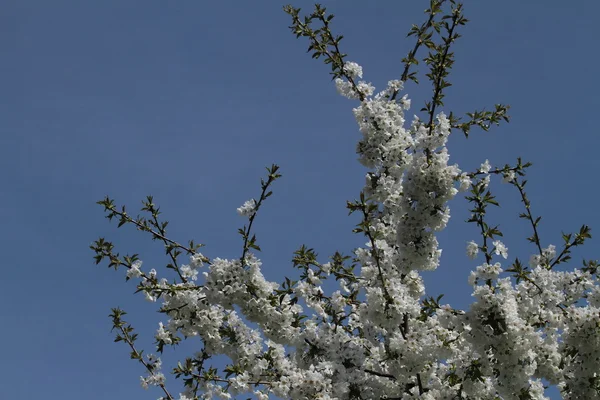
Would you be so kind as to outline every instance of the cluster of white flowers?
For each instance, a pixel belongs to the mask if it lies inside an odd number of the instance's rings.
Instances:
[[[542,254],[537,254],[531,255],[529,263],[531,268],[534,268],[539,265],[544,265],[549,263],[556,255],[555,245],[549,245],[547,248],[542,250]]]
[[[514,171],[510,170],[510,171],[503,173],[503,178],[502,182],[504,183],[508,183],[514,181],[516,175]]]
[[[363,74],[362,67],[358,64],[354,62],[349,62],[345,63],[343,68],[346,73],[352,78],[362,78]]]
[[[483,164],[481,164],[479,171],[486,174],[491,170],[491,166],[487,158]]]
[[[404,111],[411,105],[407,97],[391,102],[389,94],[402,88],[402,82],[390,81],[386,89],[373,97],[374,87],[360,80],[356,85],[338,78],[335,85],[341,94],[352,99],[364,98],[354,112],[362,137],[357,147],[361,163],[370,169],[363,191],[382,208],[369,228],[375,239],[354,252],[361,269],[355,280],[340,279],[340,289],[328,297],[321,286],[323,276],[333,272],[330,262],[319,271],[307,268],[306,279],[297,282],[289,292],[274,294],[280,285],[266,280],[261,272],[261,262],[249,251],[243,261],[216,258],[211,261],[196,253],[181,270],[183,276],[194,282],[204,261],[208,264],[201,287],[192,282],[169,285],[162,280],[159,287],[179,289],[162,295],[163,306],[170,319],[166,325],[159,324],[156,340],[169,345],[176,334],[201,337],[206,355],[227,355],[239,371],[228,379],[227,392],[217,380],[199,380],[203,398],[230,398],[232,394],[252,392],[259,399],[267,399],[270,394],[289,399],[403,398],[438,399],[465,398],[490,399],[517,399],[527,391],[531,399],[545,399],[541,378],[560,386],[571,399],[599,399],[600,343],[598,316],[600,312],[600,291],[592,274],[557,272],[545,267],[557,253],[552,245],[531,259],[531,276],[515,285],[507,278],[499,278],[503,270],[500,262],[479,265],[469,278],[475,301],[467,313],[443,305],[424,318],[421,299],[426,293],[420,271],[437,269],[441,253],[435,234],[446,227],[450,217],[448,203],[458,192],[455,181],[463,192],[471,186],[471,178],[450,162],[446,147],[451,125],[444,113],[439,113],[431,128],[415,117],[409,127],[405,127]],[[251,216],[256,212],[256,201],[250,200],[237,210],[240,215]],[[346,63],[344,70],[354,78],[362,78],[362,69],[357,63]],[[499,240],[494,241],[492,253],[507,259],[507,247]],[[467,244],[467,255],[474,259],[481,248],[473,240]],[[161,382],[165,378],[157,373],[141,380],[144,386]],[[138,261],[127,272],[129,278],[142,276]],[[486,159],[478,171],[488,175],[492,168]],[[365,302],[348,295],[356,290],[364,296]],[[192,399],[192,391],[181,394],[180,400]],[[586,308],[575,303],[589,295]],[[156,278],[152,270],[142,284]],[[154,301],[156,297],[149,288],[146,295]],[[300,302],[313,312],[306,315]],[[515,174],[507,173],[504,179],[513,180]],[[484,186],[489,185],[489,175],[484,178]]]
[[[162,322],[159,322],[159,328],[156,333],[155,338],[159,341],[161,341],[166,344],[170,344],[172,343],[172,339],[170,333],[166,331]]]
[[[469,284],[475,286],[480,280],[483,281],[497,279],[502,270],[500,263],[496,263],[492,265],[485,263],[482,265],[477,267],[476,270],[471,272],[469,278]]]
[[[458,180],[460,184],[459,189],[459,191],[463,192],[467,190],[471,187],[472,182],[470,178],[467,173],[462,173],[458,176]]]
[[[476,242],[472,241],[469,241],[467,245],[467,256],[472,259],[476,258],[477,255],[479,251],[479,247]]]
[[[499,240],[497,240],[493,242],[494,247],[494,251],[496,255],[500,255],[505,259],[509,258],[508,257],[508,248]]]
[[[149,386],[157,386],[165,384],[165,378],[164,374],[160,371],[162,364],[161,358],[151,354],[147,354],[147,364],[151,371],[147,377],[141,376],[140,378],[141,384],[144,389],[148,389]]]
[[[126,276],[129,278],[139,278],[142,274],[141,268],[142,262],[143,261],[138,260],[134,262],[133,262],[131,266],[128,270]]]
[[[237,209],[238,214],[242,216],[246,216],[249,217],[253,215],[255,213],[257,204],[256,205],[256,200],[253,199],[246,201],[242,206]]]

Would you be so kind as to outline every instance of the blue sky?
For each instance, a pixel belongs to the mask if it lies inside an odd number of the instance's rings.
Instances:
[[[337,94],[322,60],[312,60],[305,51],[309,43],[289,33],[290,17],[280,9],[285,2],[130,1],[110,0],[101,2],[4,0],[0,17],[0,167],[4,189],[0,195],[1,241],[3,260],[2,318],[4,322],[0,393],[11,399],[50,398],[73,399],[158,398],[159,392],[144,392],[138,382],[143,368],[129,359],[127,347],[112,342],[110,307],[124,307],[147,352],[161,315],[123,280],[125,274],[94,265],[89,245],[101,235],[112,241],[121,253],[140,253],[145,268],[161,269],[166,262],[161,246],[139,231],[107,222],[96,202],[108,194],[135,214],[146,195],[152,194],[169,224],[170,238],[206,244],[203,253],[212,258],[240,257],[242,242],[237,230],[246,222],[235,211],[245,200],[259,195],[265,167],[277,162],[283,174],[254,224],[266,276],[277,281],[297,273],[291,267],[293,252],[303,244],[315,249],[323,263],[337,250],[348,254],[365,239],[350,232],[359,219],[347,216],[346,201],[357,198],[366,172],[356,160],[355,145],[360,136],[351,111],[357,104]],[[466,170],[475,170],[487,157],[494,167],[514,162],[520,156],[534,164],[529,173],[528,191],[535,215],[542,215],[541,243],[561,245],[560,232],[576,231],[584,222],[594,229],[600,226],[596,189],[599,139],[594,115],[599,111],[595,20],[600,7],[596,2],[523,1],[483,2],[466,0],[465,13],[470,20],[455,48],[456,62],[443,111],[461,113],[498,103],[510,103],[512,122],[488,133],[474,131],[468,141],[458,132],[448,142],[452,160]],[[324,5],[334,14],[333,31],[344,36],[341,49],[364,68],[365,78],[379,88],[402,73],[401,61],[414,42],[404,38],[412,23],[421,24],[427,1],[391,2],[325,1]],[[444,250],[440,270],[426,275],[428,295],[446,294],[445,301],[464,309],[471,301],[467,275],[479,263],[465,257],[465,242],[477,238],[476,226],[464,222],[468,215],[464,200],[453,201],[451,222],[439,239]],[[500,224],[511,259],[528,259],[533,247],[524,240],[531,232],[526,222],[517,218],[522,208],[515,188],[492,181],[502,207],[490,214],[490,222]],[[418,86],[408,83],[406,91],[413,100],[412,117],[431,93],[426,81]],[[574,251],[572,267],[581,265],[581,258],[594,258],[595,238],[583,249]],[[292,5],[310,12],[313,3],[300,1]],[[167,351],[165,363],[187,354]],[[198,341],[181,349],[199,349]]]

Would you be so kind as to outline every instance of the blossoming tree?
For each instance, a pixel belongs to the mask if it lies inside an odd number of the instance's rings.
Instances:
[[[155,338],[158,353],[188,337],[200,337],[202,347],[172,369],[176,378],[182,377],[186,390],[177,397],[167,390],[159,356],[145,356],[135,346],[136,335],[119,308],[111,311],[117,341],[124,341],[149,374],[142,378],[142,386],[159,385],[167,399],[229,398],[237,394],[250,394],[262,400],[273,396],[297,399],[545,399],[543,380],[558,386],[565,399],[600,399],[600,291],[597,284],[597,262],[589,261],[568,273],[554,267],[569,260],[571,249],[591,237],[587,225],[574,234],[564,234],[562,246],[543,246],[538,235],[539,218],[533,214],[525,191],[527,162],[493,169],[487,160],[474,172],[462,171],[457,164],[450,164],[446,141],[453,130],[468,135],[474,126],[485,130],[508,119],[508,106],[496,105],[493,111],[474,111],[462,119],[442,111],[448,73],[455,59],[450,47],[460,37],[459,30],[467,22],[461,4],[451,0],[430,0],[426,22],[409,30],[416,42],[404,60],[403,74],[378,93],[363,77],[362,68],[340,51],[341,36],[334,36],[329,27],[333,18],[318,4],[310,15],[300,18],[300,10],[287,5],[284,9],[292,18],[292,32],[309,40],[314,59],[323,57],[330,66],[338,93],[359,103],[353,111],[362,136],[356,148],[360,161],[369,171],[358,200],[347,202],[348,210],[363,217],[354,231],[366,237],[365,247],[356,249],[352,258],[336,252],[328,263],[320,263],[312,249],[302,246],[295,253],[292,264],[301,271],[298,280],[287,278],[282,284],[268,281],[261,272],[261,263],[253,251],[260,251],[252,227],[279,174],[277,164],[270,167],[258,198],[247,201],[237,211],[249,221],[239,232],[244,241],[240,259],[207,258],[193,241],[185,245],[168,237],[157,206],[149,195],[142,209],[149,217],[133,217],[108,197],[101,201],[109,219],[119,219],[119,225],[132,224],[163,242],[177,280],[171,284],[154,270],[144,271],[137,255],[119,256],[112,243],[101,238],[92,245],[97,263],[108,258],[110,268],[126,267],[126,279],[139,279],[137,289],[151,301],[159,301],[167,320],[159,323]],[[421,271],[438,269],[441,251],[435,234],[446,227],[450,214],[447,202],[462,191],[472,206],[469,222],[477,225],[482,237],[467,244],[467,254],[473,258],[481,252],[486,260],[469,275],[475,301],[467,311],[440,304],[441,297],[426,297]],[[517,257],[511,264],[497,262],[496,257],[509,258],[500,230],[486,223],[486,208],[498,205],[489,187],[492,175],[515,187],[525,207],[521,217],[530,222],[532,234],[528,239],[538,249],[525,266]],[[415,67],[423,49],[433,97],[421,110],[422,117],[406,124],[404,113],[411,106],[407,95],[400,96],[405,81],[417,81]],[[225,355],[231,363],[220,369],[208,364],[212,356]],[[321,284],[329,278],[336,281],[340,289],[326,294]],[[179,262],[182,253],[190,257],[187,265]]]

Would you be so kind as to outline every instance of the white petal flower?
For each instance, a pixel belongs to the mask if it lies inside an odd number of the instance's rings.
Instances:
[[[358,99],[359,97],[353,86],[350,82],[343,80],[340,78],[336,78],[334,82],[335,82],[336,88],[338,92],[338,93],[347,98],[352,99]]]
[[[144,389],[148,389],[149,385],[160,386],[158,385],[164,384],[165,380],[165,375],[161,372],[155,372],[155,373],[147,377],[140,376],[141,384],[141,385]]]
[[[198,273],[197,269],[193,266],[189,265],[181,265],[180,270],[182,277],[195,281],[197,280]]]
[[[348,62],[344,64],[344,72],[345,72],[353,78],[362,78],[363,74],[362,67],[358,64],[354,62]]]
[[[136,260],[129,269],[126,274],[128,278],[137,278],[141,276],[142,272],[140,268],[142,264],[142,261],[138,260]]]
[[[246,201],[242,206],[237,209],[238,214],[242,216],[249,217],[253,215],[256,211],[256,201],[253,199]]]
[[[529,263],[530,268],[534,269],[535,268],[540,265],[541,261],[541,256],[540,258],[539,254],[534,254],[530,256]]]
[[[411,101],[408,97],[408,95],[404,95],[401,100],[402,108],[405,110],[409,110],[411,106]]]
[[[269,399],[269,395],[268,394],[261,391],[254,391],[254,395],[259,399],[257,400],[267,400]]]
[[[506,259],[507,259],[508,255],[507,251],[508,249],[507,248],[501,241],[497,240],[493,242],[493,243],[495,247],[495,253],[498,255],[500,255]]]
[[[147,291],[144,292],[145,298],[146,300],[150,302],[156,302],[157,298],[157,297],[151,294]]]
[[[400,80],[391,80],[389,81],[388,82],[388,88],[393,89],[391,90],[401,91],[403,88],[403,82]],[[404,101],[406,100],[408,95],[406,95],[401,99]]]
[[[172,340],[168,332],[165,330],[162,322],[159,322],[159,327],[155,336],[156,339],[162,341],[167,344],[171,344]]]
[[[474,259],[477,255],[479,251],[479,247],[476,242],[472,241],[469,241],[467,245],[467,254],[470,259]]]
[[[554,245],[550,245],[545,249],[543,249],[543,254],[546,261],[547,262],[548,262],[553,258],[556,256],[556,249]]]
[[[190,261],[192,265],[196,268],[199,268],[203,266],[204,265],[204,261],[206,261],[206,257],[204,256],[200,253],[197,252],[190,256]]]
[[[363,82],[365,81],[360,81],[356,86],[359,92],[363,94],[363,95],[367,97],[371,96],[374,92],[375,88],[371,83]]]
[[[459,181],[460,185],[459,190],[462,192],[468,190],[471,185],[472,182],[467,173],[461,173],[461,175],[459,177]]]
[[[508,183],[513,181],[514,180],[516,175],[514,171],[513,172],[512,170],[505,173],[503,173],[503,178],[502,182],[504,183]]]
[[[484,163],[480,165],[480,171],[484,173],[489,173],[490,169],[491,171],[491,166],[488,160],[486,159]]]
[[[481,181],[480,184],[484,189],[488,187],[490,183],[490,175],[486,175]]]

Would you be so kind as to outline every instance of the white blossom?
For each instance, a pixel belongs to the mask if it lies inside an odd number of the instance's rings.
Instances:
[[[162,322],[159,322],[159,327],[155,336],[156,340],[162,341],[166,344],[171,344],[172,340],[170,334],[165,330]]]
[[[480,184],[484,189],[488,187],[490,183],[490,176],[488,175],[482,179]]]
[[[479,247],[476,242],[472,241],[471,241],[467,243],[467,256],[471,259],[477,258],[476,257],[479,251]]]
[[[129,278],[137,278],[141,276],[142,276],[141,265],[142,265],[142,261],[138,260],[134,261],[131,266],[128,270],[126,276]]]
[[[251,200],[246,201],[242,206],[237,209],[237,211],[240,216],[249,217],[253,215],[256,211],[256,201],[253,199],[249,199]]]
[[[144,389],[148,389],[148,387],[152,385],[155,386],[163,385],[165,382],[165,378],[164,374],[160,371],[162,363],[161,359],[151,354],[147,355],[148,360],[147,364],[151,370],[150,371],[148,377],[140,376],[141,385]]]
[[[362,67],[356,63],[354,62],[346,62],[344,65],[344,71],[353,78],[362,78],[363,74]]]
[[[554,245],[549,245],[547,248],[543,249],[543,255],[545,258],[547,262],[548,262],[556,256],[556,250]]]
[[[181,274],[184,278],[193,280],[193,281],[197,280],[198,274],[198,272],[196,268],[192,265],[181,265],[180,270]]]
[[[502,182],[505,183],[513,182],[516,176],[515,172],[512,170],[511,170],[507,172],[503,172],[503,178]]]
[[[500,255],[504,258],[507,259],[508,255],[508,249],[500,240],[496,240],[492,242],[495,248],[494,251],[496,255]]]
[[[458,177],[460,185],[459,189],[462,193],[463,192],[469,189],[471,185],[471,180],[467,173],[460,173],[462,174]]]
[[[200,253],[196,252],[190,256],[190,264],[196,268],[200,268],[204,265],[204,261],[207,259]]]
[[[491,166],[487,158],[483,164],[481,164],[479,171],[480,169],[480,172],[488,174],[491,169]]]

